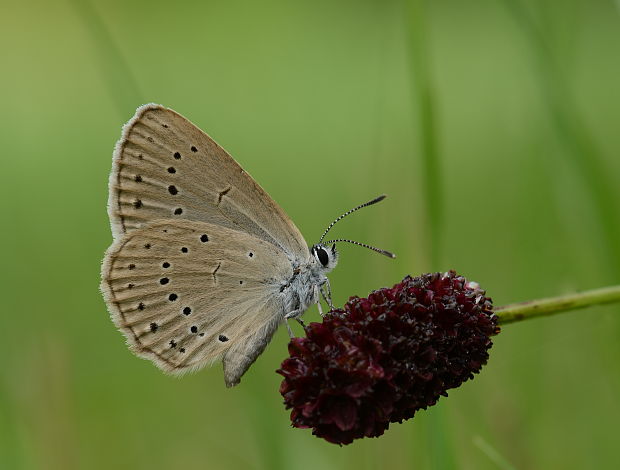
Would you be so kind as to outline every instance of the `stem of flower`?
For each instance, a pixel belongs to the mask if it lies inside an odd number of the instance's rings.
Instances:
[[[563,312],[595,305],[617,302],[620,302],[620,285],[619,285],[555,297],[535,300],[512,304],[495,309],[494,311],[498,318],[501,325],[537,317],[548,316]]]

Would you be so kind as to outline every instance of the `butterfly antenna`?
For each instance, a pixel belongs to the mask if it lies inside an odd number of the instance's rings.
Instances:
[[[331,228],[339,221],[345,217],[356,211],[360,209],[377,203],[388,197],[384,194],[377,197],[370,201],[360,205],[346,212],[334,220],[327,228],[324,232],[319,241],[320,244],[324,238]],[[375,249],[375,251],[382,251],[365,245],[363,245],[369,248]],[[341,241],[350,241],[348,240],[338,240]]]
[[[336,240],[331,240],[324,243],[325,245],[329,245],[335,243],[342,242],[346,242],[350,243],[367,248],[384,255],[391,258],[396,258],[396,255],[386,250],[380,249],[370,245],[346,239],[334,239]]]

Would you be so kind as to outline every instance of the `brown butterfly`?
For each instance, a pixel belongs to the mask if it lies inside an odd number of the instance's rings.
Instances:
[[[309,247],[298,229],[286,214],[225,150],[189,121],[175,112],[159,105],[151,104],[140,107],[125,127],[115,149],[109,184],[108,210],[114,239],[103,260],[101,289],[115,324],[126,337],[131,350],[141,357],[149,359],[166,372],[178,374],[201,368],[222,357],[226,386],[233,386],[262,352],[281,323],[300,316],[312,304],[320,305],[321,295],[332,306],[327,274],[339,261],[335,243],[344,241],[364,246],[391,257],[391,253],[361,243],[341,239],[322,242],[329,229],[340,219],[361,208],[381,201],[385,196],[378,197],[347,212],[330,224],[318,243]]]

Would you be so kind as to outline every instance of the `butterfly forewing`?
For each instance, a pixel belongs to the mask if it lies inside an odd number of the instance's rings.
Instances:
[[[279,247],[292,259],[308,259],[308,249],[303,237],[297,228],[284,212],[254,180],[240,167],[228,153],[197,127],[176,112],[158,105],[145,105],[138,109],[135,116],[125,127],[115,150],[113,171],[110,177],[110,196],[108,209],[115,238],[159,219],[184,219],[202,221],[245,232]]]
[[[102,287],[115,324],[125,335],[132,349],[140,356],[150,359],[166,372],[181,373],[202,367],[224,355],[226,383],[234,386],[268,342],[284,316],[280,285],[293,274],[291,264],[283,251],[253,235],[215,224],[185,220],[160,220],[129,232],[117,239],[105,255],[102,276]]]

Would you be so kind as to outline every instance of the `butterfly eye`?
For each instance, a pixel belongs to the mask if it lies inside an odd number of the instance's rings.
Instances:
[[[326,267],[329,261],[329,257],[327,253],[323,248],[319,247],[315,249],[315,252],[317,257],[321,264],[325,267]]]

